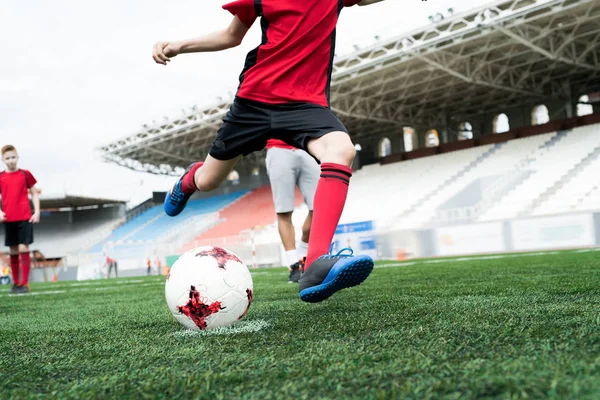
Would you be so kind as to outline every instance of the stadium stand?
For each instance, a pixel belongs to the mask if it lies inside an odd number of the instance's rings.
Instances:
[[[403,214],[399,224],[404,227],[419,226],[433,218],[438,208],[469,185],[481,179],[497,179],[501,177],[514,178],[513,183],[517,183],[519,178],[524,175],[505,175],[507,170],[512,169],[532,152],[552,145],[556,134],[548,134],[534,137],[513,140],[508,142],[485,146],[491,146],[486,157],[481,159],[477,164],[468,166],[437,187],[429,188],[430,192],[425,195],[410,211]],[[462,158],[463,151],[447,153],[447,159]],[[445,169],[444,160],[439,169]],[[495,200],[489,197],[485,199],[489,202]]]
[[[222,222],[205,232],[199,235],[180,249],[180,251],[184,251],[196,246],[209,243],[214,244],[214,238],[224,238],[241,234],[239,233],[256,227],[265,227],[274,223],[276,216],[273,204],[271,186],[263,186],[246,195],[242,202],[236,202],[223,209],[220,213],[219,217]],[[300,192],[296,189],[295,196],[295,205],[298,206],[303,202]]]
[[[562,202],[568,199],[578,200],[579,196],[569,190],[571,185],[564,185],[570,182],[593,162],[598,154],[597,150],[600,145],[600,131],[597,125],[577,128],[570,131],[562,132],[555,145],[540,148],[529,154],[525,164],[518,165],[520,169],[531,172],[528,177],[518,184],[505,196],[500,199],[480,216],[480,220],[508,219],[523,214],[528,214],[531,209],[538,207],[538,214],[552,214],[562,211]],[[554,197],[552,203],[544,200],[550,196]],[[581,183],[576,178],[574,184]]]
[[[353,177],[349,192],[347,204],[342,219],[343,223],[368,220],[385,220],[394,215],[400,215],[427,196],[430,190],[437,188],[445,182],[466,169],[474,167],[496,150],[492,146],[483,146],[462,151],[458,157],[450,153],[437,156],[434,163],[432,158],[428,157],[380,166],[376,165],[368,166],[358,171]],[[365,204],[377,205],[377,207],[365,207]],[[390,190],[393,186],[397,190]]]
[[[572,134],[575,140],[571,147],[565,146],[560,154],[556,154],[554,162],[562,162],[564,158],[569,159],[576,158],[574,166],[567,171],[562,170],[562,175],[557,174],[558,179],[531,204],[532,214],[540,215],[580,210],[587,210],[598,209],[600,204],[594,196],[590,196],[590,184],[597,188],[600,181],[599,173],[600,169],[600,125],[594,125],[576,129]]]
[[[44,201],[43,198],[41,202],[42,212],[40,223],[34,227],[34,243],[31,247],[32,251],[37,250],[44,254],[46,258],[58,258],[63,257],[70,253],[76,253],[90,247],[93,242],[107,237],[117,225],[124,221],[124,206],[118,202],[113,203],[117,206],[105,207],[95,207],[87,206],[83,209],[73,209],[72,204],[62,203],[58,200]],[[47,205],[62,205],[67,207],[48,209]],[[0,230],[0,240],[4,243],[4,230]]]
[[[565,120],[496,135],[485,135],[477,143],[455,142],[456,151],[450,145],[440,154],[394,162],[407,156],[390,156],[379,164],[368,165],[355,172],[341,223],[375,221],[379,229],[396,230],[413,229],[472,221],[486,221],[508,219],[528,214],[547,215],[570,211],[599,209],[600,186],[596,171],[600,163],[600,124],[576,127],[572,121]],[[243,191],[190,202],[186,214],[175,218],[165,217],[160,206],[149,208],[116,230],[109,239],[93,248],[90,252],[100,252],[107,243],[112,243],[111,251],[117,254],[141,257],[148,253],[148,243],[174,242],[173,229],[187,230],[191,237],[176,248],[177,254],[199,245],[223,245],[246,253],[241,244],[251,242],[256,245],[279,244],[270,186],[262,186],[252,191]],[[190,220],[188,212],[201,216],[204,222],[187,229],[181,224]],[[439,149],[422,149],[421,155],[444,150],[442,145]],[[302,196],[296,191],[296,210],[300,210]],[[550,129],[569,128],[547,133]],[[370,203],[378,207],[367,207]]]
[[[181,224],[183,220],[188,219],[190,215],[195,215],[210,214],[218,211],[232,204],[236,204],[237,201],[248,193],[247,191],[241,191],[230,194],[218,196],[201,200],[191,201],[189,205],[186,209],[186,213],[178,216],[174,218],[166,216],[162,210],[162,205],[158,207],[160,212],[159,217],[152,220],[146,225],[144,229],[139,231],[132,235],[130,239],[134,241],[144,241],[156,239],[157,234],[164,234],[177,227]]]
[[[142,212],[119,227],[107,238],[90,249],[88,253],[98,253],[103,251],[109,243],[112,251],[121,253],[128,252],[132,254],[144,253],[149,243],[159,243],[175,233],[180,232],[184,224],[204,219],[208,220],[212,224],[213,220],[204,216],[210,215],[235,202],[248,193],[248,191],[240,191],[232,193],[203,199],[190,201],[185,212],[176,217],[169,217],[164,214],[162,205],[156,205]],[[195,225],[194,235],[199,234]],[[204,224],[204,228],[210,227]]]
[[[593,187],[591,189],[586,185],[585,187],[587,191],[582,197],[577,204],[573,205],[575,210],[594,210],[600,208],[600,183],[596,180]]]

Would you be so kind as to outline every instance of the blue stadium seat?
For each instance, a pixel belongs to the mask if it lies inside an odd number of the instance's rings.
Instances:
[[[116,229],[107,240],[96,245],[89,250],[90,253],[94,253],[101,252],[106,242],[113,242],[122,240],[131,241],[151,241],[159,237],[163,234],[176,227],[178,224],[192,216],[212,213],[218,211],[227,206],[247,193],[249,191],[241,191],[229,194],[221,195],[205,199],[195,200],[190,201],[187,206],[185,212],[175,217],[168,217],[163,211],[162,205],[153,207],[127,222]]]

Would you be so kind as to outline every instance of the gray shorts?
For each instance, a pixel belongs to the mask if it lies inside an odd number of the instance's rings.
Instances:
[[[276,213],[283,213],[292,212],[294,208],[295,186],[297,185],[304,198],[309,210],[313,211],[313,204],[315,192],[320,175],[320,169],[317,163],[309,154],[302,150],[283,149],[274,147],[267,150],[266,164],[272,190],[275,209]]]

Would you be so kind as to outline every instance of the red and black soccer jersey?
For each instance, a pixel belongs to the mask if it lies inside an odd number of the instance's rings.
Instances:
[[[257,18],[261,16],[262,43],[248,54],[241,77],[237,96],[244,98],[270,104],[278,104],[292,102],[305,102],[329,107],[329,91],[335,48],[335,32],[339,14],[342,8],[358,4],[361,0],[237,0],[222,7],[239,18],[249,28]]]
[[[292,149],[297,150],[297,148],[291,145],[290,145],[283,141],[279,139],[271,139],[267,140],[266,148],[268,149],[273,148]]]
[[[20,169],[14,172],[0,172],[0,194],[2,197],[2,209],[6,216],[6,222],[26,221],[30,219],[32,215],[28,194],[28,189],[32,188],[37,181],[28,170]]]

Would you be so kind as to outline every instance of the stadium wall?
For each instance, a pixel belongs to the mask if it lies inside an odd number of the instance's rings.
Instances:
[[[442,143],[438,146],[432,147],[421,147],[409,152],[393,153],[385,157],[378,157],[375,162],[366,162],[369,156],[368,154],[359,154],[361,166],[375,163],[386,164],[399,162],[405,160],[420,158],[481,145],[503,142],[517,138],[530,136],[570,129],[580,126],[595,124],[600,124],[600,113],[596,113],[589,115],[556,120],[550,120],[547,124],[533,125],[529,124],[522,127],[515,127],[511,126],[509,131],[496,134],[489,133],[469,140],[457,141],[446,143]],[[381,137],[391,137],[389,135]]]
[[[386,232],[378,234],[378,259],[397,259],[400,253],[412,258],[417,258],[487,254],[518,252],[574,249],[600,246],[600,212],[596,213],[575,213],[468,224],[416,230]]]
[[[462,256],[587,248],[600,246],[600,210],[599,212],[569,213],[554,215],[419,229],[386,231],[379,231],[374,227],[372,233],[361,231],[355,232],[359,237],[353,240],[353,232],[339,232],[334,239],[340,249],[351,243],[357,253],[367,253],[380,260],[401,260],[413,258],[426,258],[450,256]],[[236,253],[249,267],[260,266],[281,266],[282,262],[279,240],[270,240],[245,234],[231,237],[215,239],[214,245],[224,247]],[[33,269],[31,279],[37,282],[53,280],[56,272],[57,281],[98,279],[107,277],[104,259],[97,255],[87,260],[80,260],[80,264],[76,265],[67,261],[67,265],[54,268]],[[119,259],[119,277],[128,277],[146,275],[145,258]],[[156,250],[164,256],[160,258],[170,267],[177,259],[179,255],[172,246]],[[152,274],[159,274],[165,272],[156,270],[153,264]],[[373,237],[365,242],[365,233]],[[369,244],[372,240],[373,246],[361,247],[365,243]],[[370,224],[370,220],[353,225]]]
[[[413,151],[426,148],[426,133],[432,129],[438,130],[441,147],[450,143],[458,142],[459,126],[462,122],[468,122],[472,125],[473,139],[477,139],[494,135],[494,118],[501,113],[507,114],[511,131],[533,126],[532,119],[532,112],[537,105],[545,105],[551,122],[560,121],[576,117],[577,102],[569,102],[549,99],[516,107],[500,108],[494,113],[479,114],[467,116],[455,115],[447,116],[445,123],[428,124],[416,124],[412,127],[417,131],[418,142],[414,146]],[[355,141],[361,145],[362,149],[360,153],[360,165],[367,165],[381,161],[378,151],[380,141],[385,138],[391,139],[392,155],[405,152],[403,131],[401,126],[396,132],[388,132],[366,137],[358,137]],[[594,103],[594,112],[600,112],[600,103]],[[428,155],[425,150],[424,156]]]
[[[596,213],[577,213],[518,219],[410,230],[379,231],[375,229],[372,234],[374,248],[367,247],[361,248],[366,232],[355,232],[357,238],[353,238],[353,232],[334,236],[335,251],[351,244],[357,253],[367,253],[380,260],[402,260],[408,258],[427,258],[449,256],[462,256],[534,251],[541,251],[584,248],[600,246],[600,212]],[[250,266],[283,266],[279,241],[265,242],[254,241],[247,235],[216,239],[214,245],[224,247],[234,252]],[[165,259],[170,267],[175,262],[180,254],[173,253]],[[365,221],[361,224],[368,224],[372,221]]]
[[[64,281],[77,280],[78,267],[72,266],[70,267],[42,268],[35,268],[31,270],[30,275],[30,282],[50,282],[54,280],[54,274],[56,274],[56,281]]]

